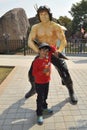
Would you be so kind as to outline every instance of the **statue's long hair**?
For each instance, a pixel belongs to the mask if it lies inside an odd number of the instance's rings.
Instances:
[[[39,19],[40,23],[41,22],[40,18],[39,13],[43,11],[47,11],[48,12],[50,21],[52,21],[52,13],[50,12],[50,8],[49,8],[46,6],[39,6],[41,7],[37,8],[37,15]]]

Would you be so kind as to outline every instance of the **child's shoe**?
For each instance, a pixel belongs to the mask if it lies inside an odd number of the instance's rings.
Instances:
[[[41,125],[43,124],[43,116],[38,116],[37,121],[38,124]]]
[[[49,109],[43,109],[43,114],[48,114],[46,115],[50,114],[53,114],[53,110]]]

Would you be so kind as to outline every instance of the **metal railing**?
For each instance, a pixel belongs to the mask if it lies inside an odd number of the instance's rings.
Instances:
[[[0,54],[12,54],[18,52],[22,50],[24,50],[24,46],[25,44],[23,40],[0,40]]]
[[[80,53],[84,54],[87,53],[87,40],[82,40],[84,39],[80,40],[74,43],[70,42],[68,42],[67,47],[65,49],[65,53],[68,54],[82,54]]]
[[[0,40],[0,54],[17,54],[30,55],[34,55],[35,53],[33,50],[28,47],[27,41],[25,38],[22,40]],[[81,40],[79,41],[74,43],[70,42],[68,42],[67,47],[65,49],[65,53],[68,54],[87,54],[87,40]]]

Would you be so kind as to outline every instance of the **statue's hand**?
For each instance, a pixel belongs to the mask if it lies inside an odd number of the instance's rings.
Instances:
[[[58,58],[59,57],[59,53],[60,52],[56,51],[52,54],[54,54],[54,56]]]

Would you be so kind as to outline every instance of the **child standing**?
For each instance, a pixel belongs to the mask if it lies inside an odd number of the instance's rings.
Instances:
[[[39,125],[42,125],[43,123],[43,113],[46,112],[47,114],[51,114],[54,112],[50,109],[48,109],[47,105],[48,107],[48,105],[46,101],[48,95],[49,87],[50,76],[51,68],[51,55],[54,51],[55,53],[55,48],[51,47],[47,44],[46,43],[42,43],[39,47],[39,57],[35,59],[35,61],[33,63],[33,73],[32,71],[34,78],[35,76],[35,84],[37,96],[37,101],[36,99],[37,104],[37,108],[36,112],[37,116],[37,121]]]

